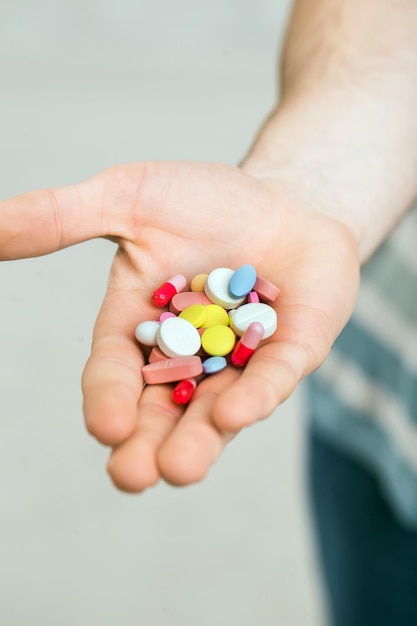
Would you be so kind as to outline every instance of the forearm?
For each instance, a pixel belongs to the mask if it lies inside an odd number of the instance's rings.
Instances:
[[[318,209],[346,223],[356,235],[362,262],[371,254],[417,197],[417,5],[414,0],[368,0],[300,0],[296,3],[289,27],[282,60],[280,102],[260,133],[242,167],[262,178],[268,178],[297,191],[310,207]]]

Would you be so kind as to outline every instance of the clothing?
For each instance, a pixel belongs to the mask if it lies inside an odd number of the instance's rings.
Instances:
[[[342,451],[346,452],[374,473],[382,491],[397,518],[408,527],[417,529],[417,206],[410,211],[362,270],[361,286],[356,307],[351,320],[338,338],[328,358],[321,368],[309,378],[310,400],[313,409],[313,426],[323,439]]]
[[[350,458],[322,440],[320,435],[313,431],[310,436],[308,455],[308,477],[314,522],[327,595],[328,614],[330,626],[417,626],[417,576],[416,572],[417,554],[417,531],[408,529],[396,519],[381,493],[377,482],[372,473]]]

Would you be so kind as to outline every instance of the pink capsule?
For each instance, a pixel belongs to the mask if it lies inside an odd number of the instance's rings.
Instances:
[[[203,370],[201,358],[196,356],[184,357],[169,358],[150,363],[142,367],[142,374],[144,382],[149,385],[156,384],[161,384],[173,382],[197,376],[203,373]]]
[[[193,378],[185,379],[179,382],[175,387],[172,393],[172,398],[176,404],[184,405],[189,403],[193,395],[197,385],[197,381]]]
[[[252,322],[248,327],[236,345],[231,355],[231,363],[237,367],[244,367],[258,346],[264,334],[264,328],[262,324],[258,322]]]
[[[259,303],[260,301],[258,293],[256,291],[252,291],[248,294],[247,298],[247,302],[250,303]]]
[[[151,298],[154,305],[159,307],[163,307],[169,304],[169,303],[174,296],[185,288],[187,282],[185,277],[182,275],[175,275],[162,285],[153,293]]]
[[[170,317],[176,317],[175,314],[168,311],[164,311],[160,316],[159,318],[159,322],[161,322],[161,323]]]

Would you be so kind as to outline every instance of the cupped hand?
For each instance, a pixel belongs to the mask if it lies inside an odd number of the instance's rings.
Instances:
[[[99,441],[114,448],[107,468],[116,486],[135,493],[155,484],[161,477],[172,484],[185,485],[202,479],[225,446],[240,429],[266,417],[291,394],[301,380],[321,364],[351,314],[358,286],[359,265],[356,242],[349,228],[302,203],[296,191],[276,181],[259,180],[240,169],[224,165],[152,162],[113,167],[78,185],[29,193],[0,203],[0,258],[7,259],[44,254],[95,237],[110,237],[118,246],[108,283],[108,290],[94,328],[92,350],[83,375],[84,411],[87,428]],[[279,323],[276,333],[262,344],[243,371],[231,367],[201,381],[190,404],[184,409],[171,401],[172,385],[143,386],[141,371],[144,359],[133,333],[140,320],[156,319],[159,313],[149,299],[155,288],[174,274],[181,273],[189,279],[199,273],[207,273],[217,267],[235,268],[247,263],[254,265],[258,274],[269,279],[282,290],[275,304]]]

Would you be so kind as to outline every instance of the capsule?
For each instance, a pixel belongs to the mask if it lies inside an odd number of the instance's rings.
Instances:
[[[247,303],[259,303],[260,301],[258,293],[256,291],[252,291],[248,294],[247,299]]]
[[[231,355],[231,363],[237,367],[244,367],[258,346],[264,334],[264,326],[259,322],[252,322],[248,327],[236,345]]]
[[[151,298],[152,302],[155,306],[162,307],[168,305],[172,298],[178,293],[182,291],[185,287],[187,282],[185,276],[179,274],[172,277],[166,282],[163,284],[153,293]]]
[[[173,390],[172,394],[172,398],[175,403],[181,405],[188,404],[191,400],[197,385],[197,381],[193,378],[182,380],[177,384]]]
[[[159,318],[159,322],[161,323],[170,317],[176,317],[175,314],[168,311],[163,311],[165,312],[162,312]]]

